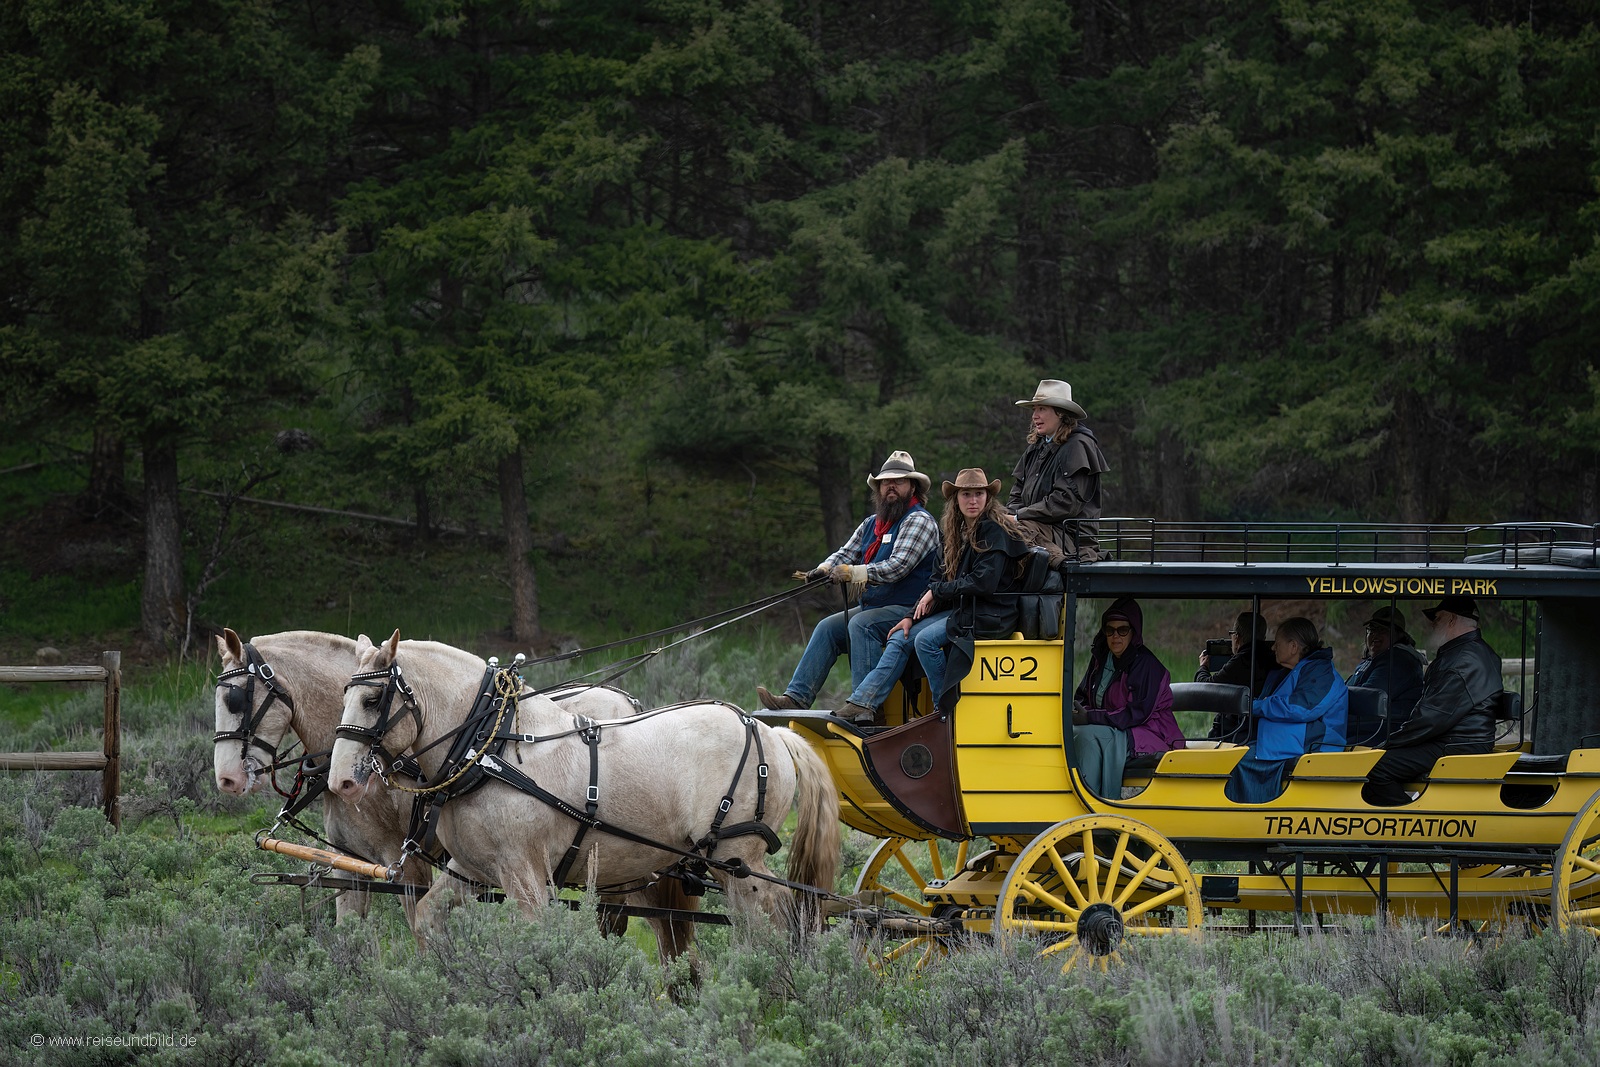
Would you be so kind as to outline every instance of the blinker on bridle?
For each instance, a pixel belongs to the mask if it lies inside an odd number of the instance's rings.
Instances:
[[[384,738],[400,720],[409,715],[415,719],[419,737],[423,726],[419,706],[397,663],[393,663],[388,669],[355,674],[345,686],[346,693],[353,687],[380,688],[377,719],[371,727],[340,722],[335,731],[336,737],[366,742],[370,745],[369,754],[381,757],[384,770],[393,768],[398,760],[382,744]],[[400,715],[392,718],[395,693],[402,694],[404,706]]]
[[[289,710],[292,716],[295,710],[292,696],[277,684],[275,671],[262,658],[253,645],[246,643],[243,647],[246,657],[245,665],[217,675],[216,688],[244,693],[244,706],[242,710],[235,710],[226,696],[224,702],[229,711],[240,716],[240,728],[232,731],[219,731],[214,734],[214,744],[230,740],[241,740],[241,763],[248,758],[250,747],[256,747],[268,755],[266,765],[270,766],[277,758],[278,750],[276,745],[269,744],[255,735],[272,704],[280,700]],[[253,712],[255,684],[259,677],[268,694]],[[228,680],[242,676],[246,679],[243,685],[234,684]]]

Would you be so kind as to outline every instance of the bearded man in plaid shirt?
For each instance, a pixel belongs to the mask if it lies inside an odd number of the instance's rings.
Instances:
[[[866,478],[874,494],[875,512],[864,519],[847,542],[809,572],[796,572],[796,578],[830,577],[835,583],[847,583],[860,592],[860,608],[831,614],[817,625],[793,677],[780,696],[759,685],[756,693],[763,707],[772,710],[800,710],[810,708],[838,656],[849,650],[853,688],[858,687],[880,657],[888,631],[909,613],[930,582],[941,552],[938,523],[923,505],[931,484],[930,477],[917,471],[909,453],[897,450],[888,457],[877,475]]]

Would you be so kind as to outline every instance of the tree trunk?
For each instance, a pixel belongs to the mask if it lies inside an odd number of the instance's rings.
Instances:
[[[96,428],[91,447],[87,490],[82,503],[82,511],[93,520],[106,518],[109,513],[123,509],[128,503],[125,479],[126,447],[124,439],[118,433],[102,428]]]
[[[517,449],[502,456],[497,465],[499,492],[507,551],[506,560],[512,595],[512,635],[515,640],[530,645],[540,637],[539,608],[535,574],[530,559],[532,547],[521,451]]]
[[[152,436],[146,440],[143,449],[145,520],[145,568],[141,607],[141,623],[144,634],[153,642],[164,647],[185,632],[185,606],[179,501],[177,447],[175,439]]]
[[[428,543],[433,540],[430,505],[426,483],[419,481],[413,484],[416,538],[419,542]]]
[[[1395,466],[1394,477],[1401,521],[1408,524],[1428,523],[1433,517],[1430,463],[1437,458],[1431,449],[1432,439],[1425,434],[1423,400],[1409,389],[1402,389],[1395,396],[1393,418],[1390,431],[1391,451]]]
[[[845,543],[853,529],[857,518],[852,509],[850,476],[847,445],[841,437],[826,435],[818,439],[815,456],[825,537],[830,551]]]

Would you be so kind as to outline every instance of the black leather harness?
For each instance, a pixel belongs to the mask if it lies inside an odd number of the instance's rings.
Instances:
[[[745,727],[745,745],[737,767],[706,834],[686,848],[668,845],[600,819],[599,752],[605,730],[625,727],[671,709],[666,708],[635,718],[602,723],[577,715],[572,729],[544,736],[495,729],[505,719],[498,676],[513,669],[488,666],[473,706],[463,723],[450,734],[452,744],[436,776],[443,786],[425,786],[415,799],[403,854],[418,856],[478,888],[482,884],[446,868],[443,858],[426,846],[442,804],[470,794],[491,777],[551,807],[577,823],[574,836],[550,878],[557,888],[567,885],[590,830],[679,856],[672,866],[657,873],[699,884],[708,864],[742,877],[749,870],[742,862],[716,861],[710,857],[719,842],[742,836],[761,835],[769,854],[782,847],[778,836],[764,821],[769,770],[756,719],[727,704]],[[576,735],[588,749],[589,775],[582,808],[551,792],[507,760],[504,753],[508,742],[535,744]],[[398,763],[380,745],[391,726],[391,708],[395,693],[405,694],[410,710],[416,709],[414,700],[396,665],[386,671],[354,676],[350,684],[384,688],[374,727],[340,726],[339,736],[368,741],[391,769]],[[756,751],[757,796],[754,819],[725,826],[753,745]],[[521,689],[520,675],[510,692]]]

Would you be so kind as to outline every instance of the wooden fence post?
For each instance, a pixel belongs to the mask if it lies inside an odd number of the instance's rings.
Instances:
[[[103,651],[101,658],[102,666],[106,673],[104,700],[104,752],[106,760],[102,781],[102,793],[106,817],[113,826],[120,829],[120,690],[121,686],[120,663],[120,651]]]

